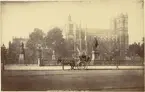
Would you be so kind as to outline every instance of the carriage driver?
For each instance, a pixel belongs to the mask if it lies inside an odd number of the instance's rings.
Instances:
[[[86,61],[86,55],[84,51],[80,57],[81,62],[82,61]]]

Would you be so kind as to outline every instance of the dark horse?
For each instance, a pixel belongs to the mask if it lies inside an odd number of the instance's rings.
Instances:
[[[57,61],[58,65],[60,62],[62,66],[63,64],[63,66],[66,65],[70,65],[71,66],[71,70],[74,69],[75,65],[75,59],[71,58],[63,58],[59,57]]]

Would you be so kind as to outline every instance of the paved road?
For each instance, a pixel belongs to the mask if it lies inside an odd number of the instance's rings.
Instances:
[[[130,90],[137,91],[143,91],[143,70],[68,70],[62,71],[62,70],[48,71],[42,70],[44,71],[32,71],[20,70],[22,71],[16,70],[18,71],[4,71],[2,75],[2,90],[8,91],[12,90],[13,91],[38,91],[57,90],[100,90],[98,91],[102,90],[119,91],[117,90],[126,91]]]

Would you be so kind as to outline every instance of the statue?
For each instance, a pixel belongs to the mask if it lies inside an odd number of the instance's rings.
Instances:
[[[93,65],[95,60],[98,59],[99,54],[97,48],[99,44],[98,45],[98,41],[96,37],[94,39],[93,47],[92,56],[91,65]]]
[[[20,48],[19,61],[20,64],[24,64],[25,56],[24,44],[23,41],[20,47]]]
[[[52,60],[55,60],[55,51],[53,50]]]
[[[41,66],[42,62],[42,50],[40,45],[38,48],[38,66]]]
[[[55,55],[55,51],[53,49],[53,55]]]
[[[98,45],[98,41],[96,37],[94,39],[93,51],[96,51],[99,44]]]
[[[21,52],[19,53],[24,54],[25,50],[24,52],[24,43],[22,42],[21,48]]]

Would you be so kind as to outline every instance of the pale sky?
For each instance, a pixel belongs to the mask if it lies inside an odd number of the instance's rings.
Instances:
[[[11,41],[13,36],[20,37],[28,37],[30,32],[32,32],[34,28],[38,28],[42,29],[45,33],[51,28],[56,26],[62,28],[60,29],[64,29],[66,22],[67,24],[68,15],[70,14],[72,18],[73,22],[79,24],[81,20],[82,27],[84,27],[87,25],[88,28],[111,29],[111,18],[115,17],[121,13],[127,13],[128,15],[128,25],[129,39],[129,43],[138,42],[142,40],[143,34],[143,12],[141,8],[141,4],[137,3],[137,0],[96,0],[98,1],[90,2],[43,2],[19,3],[21,2],[13,3],[3,3],[2,6],[2,43],[3,43],[7,46],[9,41]]]

